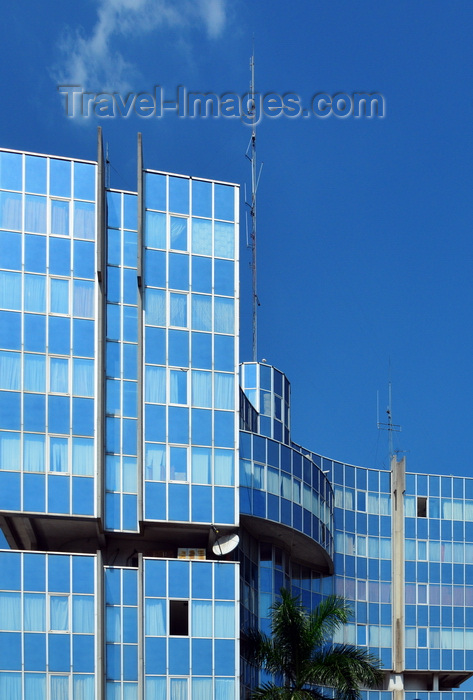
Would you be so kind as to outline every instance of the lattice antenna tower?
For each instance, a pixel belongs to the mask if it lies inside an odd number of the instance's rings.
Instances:
[[[389,460],[391,460],[395,453],[393,445],[393,433],[402,431],[401,426],[392,422],[392,389],[391,382],[389,382],[388,389],[388,405],[386,410],[387,418],[387,422],[379,422],[379,396],[378,394],[377,409],[377,428],[388,431]]]
[[[251,229],[249,246],[251,249],[252,257],[250,265],[252,272],[252,358],[255,363],[257,360],[257,314],[259,303],[257,288],[257,240],[256,233],[257,229],[256,224],[256,197],[259,179],[259,175],[257,171],[256,142],[256,130],[257,114],[255,100],[255,83],[254,72],[255,64],[253,47],[253,53],[250,60],[250,67],[251,75],[249,96],[248,103],[248,114],[251,121],[252,131],[249,143],[246,152],[246,157],[250,160],[251,166],[251,199],[248,203],[251,219]]]

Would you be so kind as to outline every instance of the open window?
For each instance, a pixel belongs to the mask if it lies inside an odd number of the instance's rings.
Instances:
[[[188,600],[169,600],[169,632],[171,636],[188,636],[189,632],[189,627]]]
[[[417,517],[421,517],[426,518],[427,516],[427,499],[426,497],[418,496],[417,499]]]

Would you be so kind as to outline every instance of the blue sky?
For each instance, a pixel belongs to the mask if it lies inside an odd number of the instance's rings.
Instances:
[[[196,92],[245,94],[249,83],[249,59],[255,37],[257,92],[296,93],[307,107],[315,93],[381,93],[385,100],[385,118],[264,118],[258,127],[258,158],[264,162],[258,195],[259,356],[285,372],[292,383],[292,438],[313,450],[350,463],[378,467],[387,466],[387,434],[376,429],[376,391],[384,421],[389,378],[392,382],[394,422],[403,425],[394,446],[406,453],[408,468],[414,471],[471,475],[471,441],[473,417],[472,244],[473,138],[472,50],[473,6],[469,0],[358,0],[295,0],[292,4],[265,0],[179,0],[103,0],[66,3],[52,0],[42,3],[4,3],[0,31],[3,60],[2,81],[1,146],[95,160],[96,126],[102,125],[111,163],[111,185],[134,190],[136,179],[136,132],[142,131],[146,167],[248,184],[249,164],[244,156],[251,130],[237,118],[180,118],[172,113],[157,117],[68,118],[58,85],[78,85],[87,92],[150,93],[160,84],[167,99],[174,100],[178,84]],[[251,298],[250,255],[245,246],[245,208],[242,203],[242,360],[251,359]]]

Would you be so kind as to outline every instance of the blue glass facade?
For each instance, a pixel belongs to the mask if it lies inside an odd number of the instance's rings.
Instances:
[[[269,631],[269,609],[283,586],[292,589],[309,609],[334,591],[351,601],[354,615],[337,640],[366,647],[382,660],[386,674],[384,688],[366,693],[367,700],[473,700],[455,688],[473,672],[473,479],[405,473],[405,463],[394,460],[389,471],[342,464],[291,442],[290,385],[285,375],[267,363],[239,363],[238,348],[238,186],[144,169],[139,147],[137,192],[106,189],[101,142],[96,163],[0,150],[0,525],[10,548],[0,551],[0,697],[14,700],[243,700],[262,678],[240,646],[240,631],[256,625]],[[224,554],[215,544],[218,537],[239,533],[239,548]]]

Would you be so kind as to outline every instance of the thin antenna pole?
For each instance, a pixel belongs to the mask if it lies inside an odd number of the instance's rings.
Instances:
[[[251,222],[251,232],[250,236],[252,256],[251,266],[252,272],[252,350],[253,362],[257,362],[257,311],[258,307],[257,280],[256,215],[257,168],[256,147],[256,121],[255,88],[254,69],[255,65],[254,58],[254,47],[250,62],[251,79],[250,86],[250,98],[249,111],[252,118],[252,132],[250,145],[251,177],[251,202],[250,206]]]
[[[378,415],[378,421],[377,425],[378,429],[383,429],[388,431],[388,439],[389,459],[391,460],[394,455],[393,438],[393,432],[401,432],[401,426],[393,423],[392,418],[392,388],[391,381],[389,381],[388,388],[388,406],[386,411],[387,417],[387,423],[379,422],[379,412]]]

